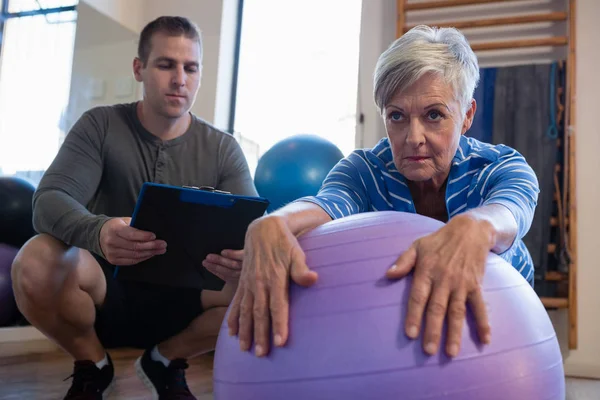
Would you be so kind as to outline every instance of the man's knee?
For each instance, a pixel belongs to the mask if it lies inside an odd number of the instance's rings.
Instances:
[[[58,289],[68,273],[67,267],[61,264],[61,260],[68,248],[65,244],[46,234],[42,234],[36,236],[28,241],[20,250],[13,262],[11,274],[13,283],[13,289],[18,303],[23,299],[42,304],[50,299],[50,298]]]

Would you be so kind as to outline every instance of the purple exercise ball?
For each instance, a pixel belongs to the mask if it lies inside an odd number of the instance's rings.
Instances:
[[[10,326],[18,316],[18,311],[14,297],[12,286],[11,271],[12,263],[18,252],[17,248],[0,242],[0,327]]]
[[[404,322],[412,276],[391,282],[384,277],[386,270],[415,240],[438,230],[444,223],[420,215],[398,212],[371,212],[332,221],[302,236],[300,243],[306,254],[308,266],[319,274],[318,282],[309,289],[290,284],[290,334],[286,347],[272,349],[267,357],[258,358],[251,352],[240,352],[238,338],[228,335],[226,317],[222,325],[216,348],[214,370],[214,400],[328,399],[429,400],[565,400],[565,384],[562,359],[556,334],[546,311],[535,291],[512,266],[497,255],[490,253],[482,286],[492,332],[491,345],[481,345],[470,314],[464,327],[460,354],[452,360],[442,350],[435,356],[428,356],[422,351],[422,339],[410,340],[404,333]]]

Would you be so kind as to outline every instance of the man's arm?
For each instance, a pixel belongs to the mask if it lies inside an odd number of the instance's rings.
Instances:
[[[87,210],[86,206],[96,191],[102,176],[103,167],[102,158],[102,144],[104,128],[96,112],[88,111],[79,119],[68,134],[57,155],[45,173],[34,195],[33,202],[33,223],[37,232],[49,234],[69,245],[89,250],[94,253],[101,255],[102,253],[99,242],[99,234],[103,224],[110,218],[102,215],[94,215]]]
[[[219,182],[216,189],[227,191],[237,195],[254,196],[258,196],[247,162],[246,158],[238,142],[232,137],[224,137],[219,150],[218,165]]]

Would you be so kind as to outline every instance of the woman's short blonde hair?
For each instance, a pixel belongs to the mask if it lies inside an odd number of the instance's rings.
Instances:
[[[415,27],[393,42],[385,52],[380,56],[374,72],[374,100],[381,114],[396,92],[406,89],[422,76],[427,73],[439,74],[452,86],[464,113],[468,109],[480,77],[477,58],[464,35],[455,28],[434,28],[427,26],[421,25]]]

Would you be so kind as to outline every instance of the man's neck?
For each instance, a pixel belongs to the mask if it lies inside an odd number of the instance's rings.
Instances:
[[[171,140],[183,135],[188,129],[192,118],[188,112],[179,118],[166,118],[155,113],[153,113],[148,105],[142,101],[138,103],[137,110],[138,117],[143,127],[153,135],[164,141]]]

